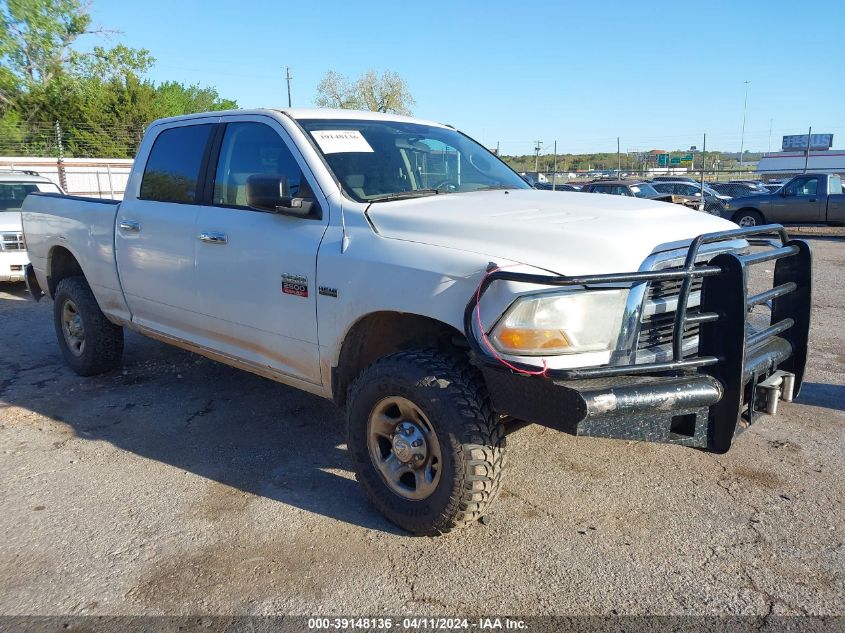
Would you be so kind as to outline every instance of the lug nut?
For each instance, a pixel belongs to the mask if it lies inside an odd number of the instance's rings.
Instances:
[[[422,445],[422,441],[419,439],[412,441],[412,446],[417,447],[423,446]]]
[[[407,425],[403,427],[403,431],[405,435],[409,436],[413,434],[413,428],[409,425]]]

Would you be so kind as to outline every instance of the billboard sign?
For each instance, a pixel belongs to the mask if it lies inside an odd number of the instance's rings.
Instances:
[[[797,150],[806,150],[808,143],[808,135],[787,135],[783,136],[782,147],[782,151]],[[809,138],[810,150],[829,150],[832,146],[833,134],[812,134]]]

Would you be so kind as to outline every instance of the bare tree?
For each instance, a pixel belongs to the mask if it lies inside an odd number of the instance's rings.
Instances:
[[[334,71],[328,71],[318,86],[318,95],[315,102],[318,106],[346,109],[357,109],[404,114],[409,114],[415,102],[406,84],[399,74],[393,71],[385,71],[381,76],[375,70],[368,70],[353,82],[348,78]]]
[[[347,78],[336,72],[332,71],[328,71],[319,84],[317,89],[318,95],[314,102],[321,107],[344,109],[358,109],[361,107],[359,102],[354,93],[354,88]]]

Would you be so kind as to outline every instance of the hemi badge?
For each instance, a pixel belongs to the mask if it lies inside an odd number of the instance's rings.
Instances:
[[[308,284],[306,276],[287,274],[281,274],[282,286],[282,293],[302,297],[308,297]]]
[[[337,298],[338,292],[336,288],[329,287],[325,286],[319,286],[318,289],[319,294],[330,297]]]

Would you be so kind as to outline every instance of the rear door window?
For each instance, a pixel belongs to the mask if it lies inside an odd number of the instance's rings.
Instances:
[[[202,124],[170,128],[161,132],[156,139],[146,164],[140,190],[140,199],[166,202],[189,203],[199,202],[201,177],[200,173],[206,148],[213,128],[213,124]]]

